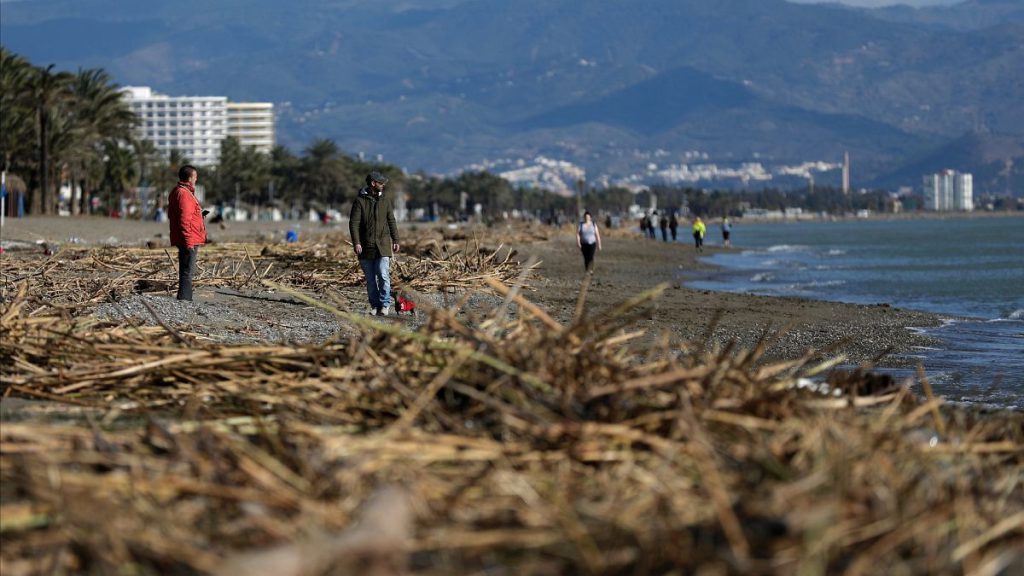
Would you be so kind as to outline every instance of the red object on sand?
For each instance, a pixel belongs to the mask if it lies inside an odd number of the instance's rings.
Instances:
[[[415,310],[415,303],[401,296],[397,296],[397,302],[396,311],[400,313],[403,312],[411,312]]]

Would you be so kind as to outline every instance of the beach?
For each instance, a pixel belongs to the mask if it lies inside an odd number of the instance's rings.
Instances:
[[[979,565],[1020,567],[1021,412],[944,403],[921,378],[909,384],[850,369],[922,343],[908,328],[940,321],[940,317],[877,305],[855,305],[697,290],[682,286],[688,275],[711,270],[688,245],[643,240],[627,230],[606,230],[593,276],[587,276],[570,227],[408,225],[393,273],[397,289],[418,303],[419,314],[371,318],[344,226],[303,226],[297,244],[282,241],[296,223],[233,224],[211,229],[212,244],[201,249],[195,303],[174,300],[175,263],[161,224],[39,219],[4,227],[3,353],[10,361],[2,377],[0,476],[5,545],[0,560],[4,573],[32,574],[57,565],[70,573],[131,567],[136,573],[289,574],[349,573],[414,574],[489,573],[796,573],[806,566],[821,572],[948,573]]]
[[[710,271],[713,267],[700,261],[692,245],[644,239],[623,229],[606,233],[584,301],[584,313],[594,316],[662,283],[669,285],[647,316],[638,319],[635,328],[645,330],[647,338],[667,337],[676,343],[697,342],[751,349],[765,334],[770,336],[765,359],[795,359],[813,350],[825,359],[843,355],[849,365],[866,363],[884,366],[908,366],[911,361],[899,355],[934,342],[910,329],[938,325],[943,319],[938,315],[893,308],[887,305],[855,305],[800,298],[757,296],[687,288],[683,284],[688,274]],[[326,338],[338,329],[332,318],[313,307],[236,297],[209,289],[198,288],[196,301],[208,307],[203,314],[185,314],[191,331],[238,334],[237,326],[268,339],[310,341]],[[521,261],[539,260],[537,271],[527,278],[525,296],[565,324],[573,319],[584,277],[582,258],[570,228],[548,229],[548,240],[509,246]],[[53,246],[166,244],[166,224],[98,218],[30,218],[8,220],[2,239],[8,245],[19,246],[44,241]],[[347,249],[347,227],[337,224],[326,227],[314,222],[244,222],[210,227],[210,238],[218,242],[253,242],[259,245],[283,244],[287,230],[296,230],[302,239],[314,235],[328,248],[338,250],[338,266],[349,266],[356,260]],[[362,310],[365,296],[361,288],[342,288],[337,291],[353,310]],[[183,311],[177,302],[157,300],[171,317]],[[493,243],[503,239],[500,225],[486,233]],[[706,247],[701,257],[738,248]],[[473,228],[465,227],[459,231],[472,237]],[[149,316],[140,308],[139,316]]]

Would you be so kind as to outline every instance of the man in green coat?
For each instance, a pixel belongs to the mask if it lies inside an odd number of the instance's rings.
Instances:
[[[357,197],[352,205],[349,224],[351,239],[366,280],[371,314],[388,316],[392,302],[389,271],[390,259],[399,249],[399,236],[391,198],[384,196],[384,189],[389,179],[379,172],[373,171],[366,178],[366,186],[360,189]]]

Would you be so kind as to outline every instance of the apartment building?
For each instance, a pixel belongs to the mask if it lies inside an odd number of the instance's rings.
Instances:
[[[219,160],[221,144],[227,134],[227,98],[223,96],[170,96],[154,92],[150,87],[126,87],[123,92],[131,110],[141,119],[138,129],[140,137],[153,143],[161,153],[168,154],[173,150],[178,150],[192,163],[201,166],[216,165]]]
[[[937,173],[925,175],[923,179],[924,197],[924,206],[926,210],[937,211],[970,211],[974,210],[973,197],[973,176],[969,173],[960,173],[953,170],[944,170]]]
[[[247,146],[268,154],[272,151],[275,143],[273,104],[268,102],[227,102],[227,135],[237,138],[243,147]]]
[[[130,108],[140,119],[138,130],[140,137],[153,143],[163,155],[176,150],[197,166],[211,166],[219,163],[222,142],[229,134],[239,139],[242,145],[252,146],[268,154],[274,145],[273,103],[233,103],[223,96],[171,96],[158,93],[147,87],[125,87],[123,93]]]

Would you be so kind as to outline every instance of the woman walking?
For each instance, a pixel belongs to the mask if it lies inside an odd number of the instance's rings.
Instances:
[[[585,211],[582,222],[579,224],[577,234],[577,243],[582,252],[584,260],[585,271],[592,272],[593,261],[596,250],[601,250],[601,240],[599,230],[589,211]]]

